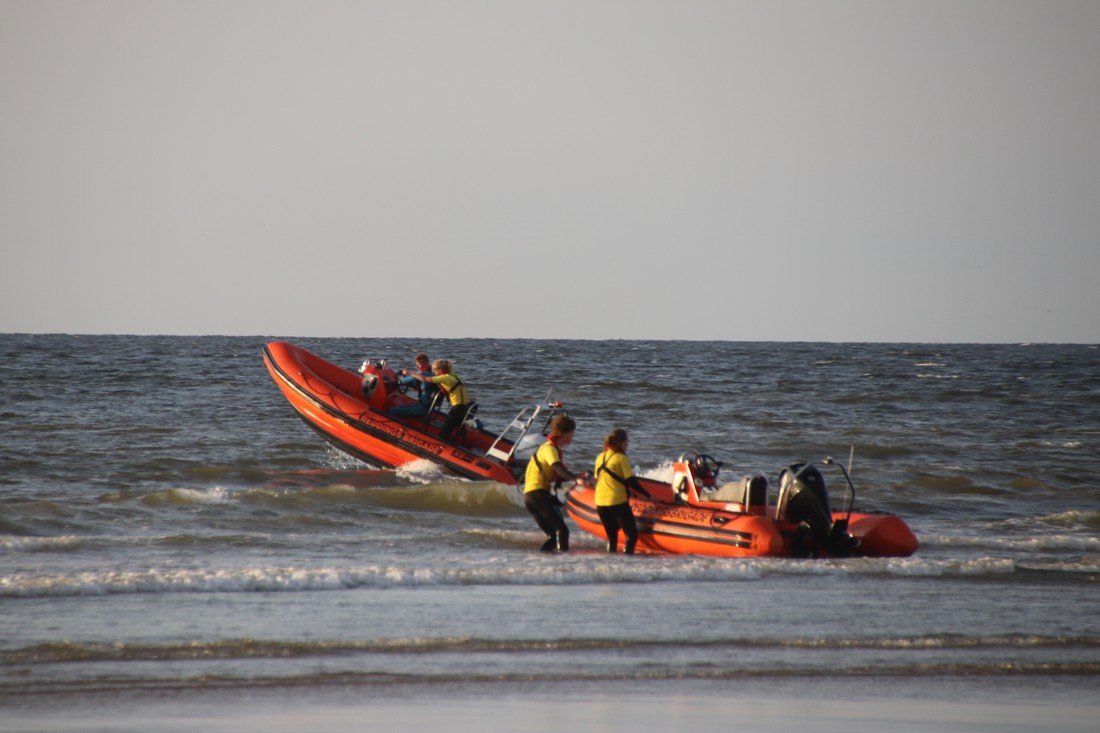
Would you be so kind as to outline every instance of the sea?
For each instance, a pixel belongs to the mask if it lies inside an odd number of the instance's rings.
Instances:
[[[851,343],[30,335],[0,334],[0,731],[180,730],[779,731],[1097,731],[1100,709],[1100,350],[1096,345]],[[543,539],[513,486],[460,479],[423,460],[396,469],[367,465],[332,448],[299,419],[263,367],[262,347],[272,340],[287,340],[353,371],[367,357],[411,367],[416,351],[453,360],[487,429],[500,431],[523,407],[549,399],[564,401],[579,425],[565,463],[589,471],[608,431],[627,428],[635,472],[667,479],[673,459],[687,451],[705,452],[723,462],[721,481],[762,472],[772,483],[787,464],[829,458],[851,468],[857,508],[898,514],[921,541],[913,557],[811,560],[606,555],[602,542],[575,527],[569,554],[538,553]],[[846,497],[842,476],[825,472],[834,501]]]

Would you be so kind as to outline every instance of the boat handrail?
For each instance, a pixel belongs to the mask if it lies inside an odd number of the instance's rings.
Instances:
[[[541,416],[545,418],[538,435],[545,435],[548,431],[551,420],[558,415],[566,412],[560,403],[550,403],[548,393],[546,402],[523,408],[516,415],[500,433],[485,452],[486,456],[504,463],[509,461],[525,437],[532,433],[532,428]]]

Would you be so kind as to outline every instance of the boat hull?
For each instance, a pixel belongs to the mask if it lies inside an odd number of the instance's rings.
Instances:
[[[630,503],[638,528],[636,551],[660,554],[685,554],[724,557],[799,557],[796,527],[775,522],[769,515],[730,511],[720,507],[632,497]],[[912,555],[917,549],[917,539],[904,521],[894,515],[852,513],[848,533],[861,541],[853,556],[902,557]],[[597,512],[593,487],[577,485],[569,492],[566,502],[567,513],[581,529],[605,541],[607,537]],[[652,496],[661,496],[661,484],[644,482]],[[620,535],[620,550],[625,539]]]
[[[429,425],[417,420],[413,426],[386,415],[385,406],[405,399],[394,394],[391,371],[382,387],[369,398],[361,391],[361,377],[289,343],[274,342],[264,346],[264,364],[283,395],[306,424],[338,449],[368,463],[395,468],[419,459],[430,460],[466,478],[515,484],[518,476],[514,466],[486,459],[483,452],[497,437],[481,429],[466,428],[455,441],[443,441],[438,438],[438,421]]]

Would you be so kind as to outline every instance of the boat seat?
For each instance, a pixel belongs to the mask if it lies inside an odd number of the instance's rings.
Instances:
[[[746,513],[763,515],[766,511],[768,484],[766,477],[760,475],[744,477],[740,480],[724,484],[717,489],[700,497],[703,501],[714,502],[721,502],[741,505]]]
[[[464,432],[468,426],[473,427],[477,426],[478,422],[475,418],[479,408],[479,404],[476,402],[472,402],[464,419],[462,424],[459,428],[460,431]]]
[[[677,485],[674,487],[673,496],[674,503],[684,503],[688,501],[688,479],[682,476]]]
[[[467,439],[467,428],[475,426],[475,416],[479,407],[478,403],[472,401],[463,420],[457,427],[452,434],[452,438],[456,444],[463,444]]]

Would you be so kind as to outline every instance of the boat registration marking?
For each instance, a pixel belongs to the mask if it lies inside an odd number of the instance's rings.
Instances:
[[[361,423],[373,429],[387,434],[401,441],[436,455],[442,455],[444,446],[423,439],[412,433],[388,423],[377,421],[365,413],[358,416]]]
[[[652,504],[639,502],[632,505],[636,512],[636,516],[647,519],[678,520],[692,522],[707,522],[713,513],[682,507],[662,508]]]

